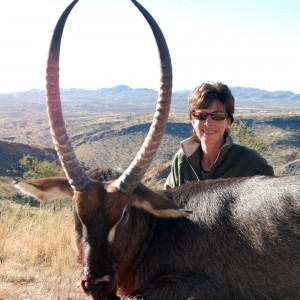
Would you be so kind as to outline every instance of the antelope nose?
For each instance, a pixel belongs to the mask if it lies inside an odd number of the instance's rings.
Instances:
[[[88,292],[92,294],[97,293],[98,293],[105,288],[105,287],[107,283],[108,282],[103,281],[97,282],[99,283],[94,284],[88,281],[87,280],[84,284],[84,286]]]

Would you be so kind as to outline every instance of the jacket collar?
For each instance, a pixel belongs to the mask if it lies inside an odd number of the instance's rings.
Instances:
[[[200,151],[202,152],[201,144],[200,141],[192,136],[187,139],[183,140],[180,144],[187,158],[188,157],[189,157],[195,153],[200,146]],[[231,147],[233,143],[232,139],[230,135],[227,135],[225,141],[225,143],[221,149],[219,154],[218,157],[220,156],[221,152],[227,152]]]

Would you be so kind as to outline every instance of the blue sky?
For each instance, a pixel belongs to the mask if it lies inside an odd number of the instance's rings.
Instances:
[[[205,81],[222,81],[230,86],[253,87],[272,91],[285,89],[300,94],[300,0],[206,0],[140,0],[141,4],[153,15],[163,31],[169,46],[173,65],[174,90],[190,89]],[[66,24],[61,51],[61,88],[76,88],[95,89],[123,84],[136,88],[142,87],[159,89],[159,67],[157,51],[152,34],[147,24],[130,0],[80,0],[73,10]],[[0,38],[1,42],[0,69],[0,93],[23,91],[35,88],[44,89],[47,54],[51,36],[56,22],[63,10],[72,1],[62,0],[9,0],[2,3],[0,10]]]

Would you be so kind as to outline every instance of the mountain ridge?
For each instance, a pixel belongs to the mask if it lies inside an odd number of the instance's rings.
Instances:
[[[94,90],[90,90],[73,88],[69,89],[61,88],[61,96],[63,105],[82,105],[86,109],[89,105],[91,110],[116,111],[125,111],[129,112],[142,111],[153,111],[155,107],[158,95],[158,91],[147,88],[132,88],[126,85],[119,85],[109,88],[101,88]],[[300,110],[300,94],[295,94],[290,91],[278,91],[272,92],[256,88],[242,87],[230,87],[235,98],[237,110],[250,111],[278,111],[282,110],[286,111],[291,110]],[[44,104],[45,94],[45,90],[33,89],[25,92],[7,93],[0,93],[0,107],[6,103],[19,105],[23,102],[29,105],[36,103]],[[190,90],[179,90],[173,92],[172,99],[171,110],[183,112],[187,110],[187,100]]]
[[[126,91],[141,90],[157,92],[157,90],[149,88],[131,88],[131,87],[124,84],[120,84],[112,87],[104,87],[96,89],[73,88],[61,88],[61,91],[114,91],[119,92]],[[282,93],[289,95],[295,95],[300,97],[300,94],[297,94],[287,90],[283,90],[269,91],[264,89],[249,87],[243,87],[237,86],[235,87],[230,87],[230,88],[233,92],[235,91],[260,92],[273,94]],[[8,92],[6,93],[0,92],[0,95],[16,94],[40,92],[44,92],[46,90],[42,89],[38,89],[34,88],[29,90],[16,92]],[[178,90],[174,90],[173,93],[187,93],[191,91],[188,89],[180,89]]]

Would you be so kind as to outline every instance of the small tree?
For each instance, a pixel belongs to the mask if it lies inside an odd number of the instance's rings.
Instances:
[[[35,179],[46,177],[60,176],[64,176],[64,172],[61,166],[56,163],[55,161],[51,162],[47,161],[48,160],[39,161],[38,159],[30,157],[29,155],[26,155],[21,159],[19,161],[24,171],[23,176],[26,180]]]
[[[231,135],[233,138],[235,143],[246,146],[255,150],[261,154],[263,156],[267,156],[269,151],[269,148],[267,144],[263,141],[257,137],[255,135],[252,128],[248,127],[245,122],[241,121],[237,123],[235,123],[230,127]]]

